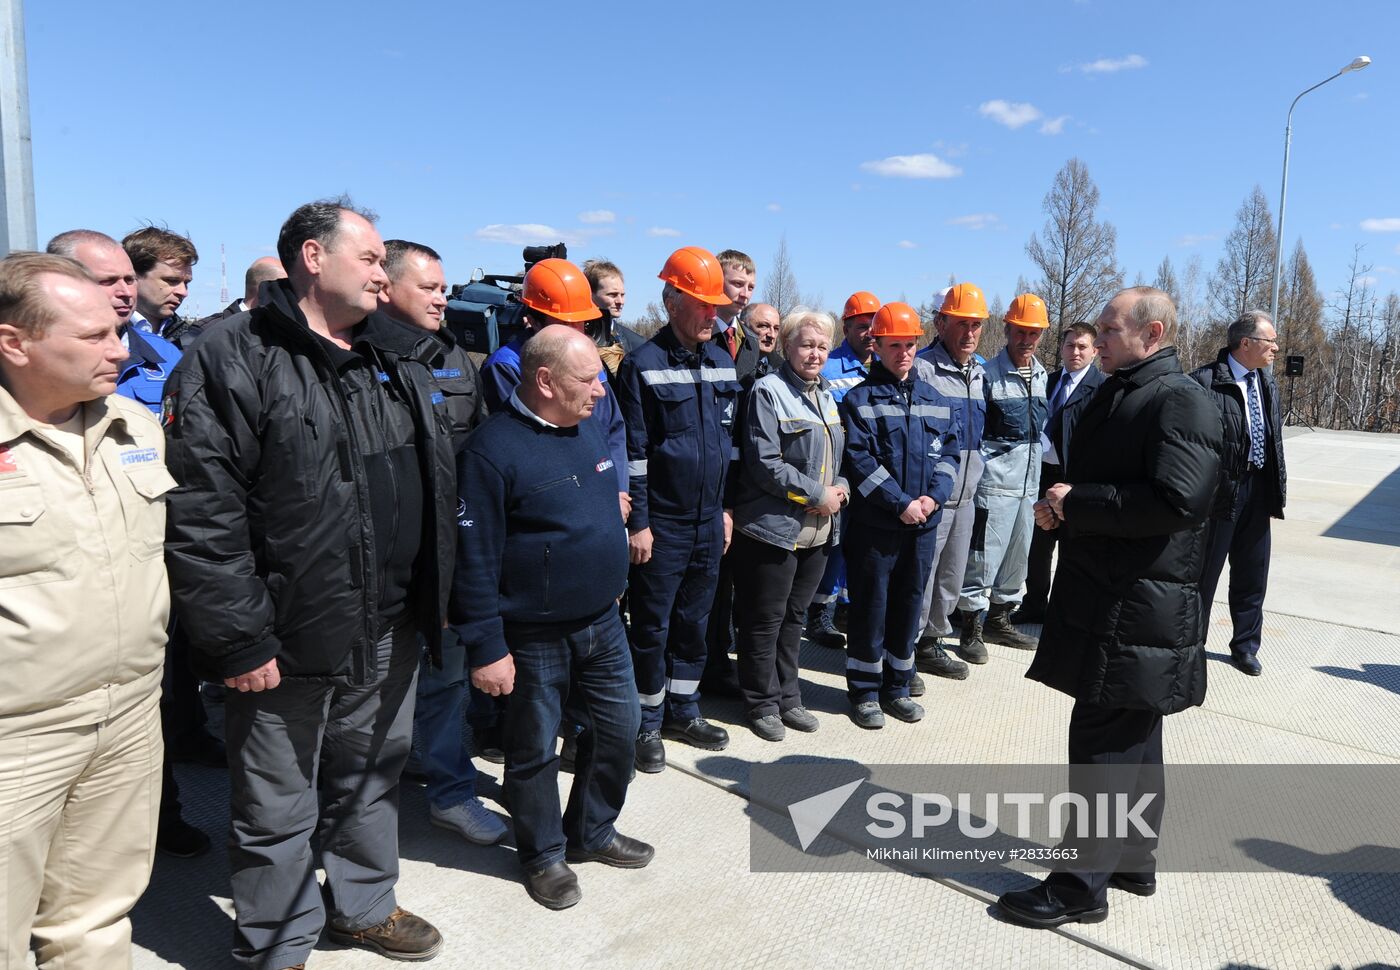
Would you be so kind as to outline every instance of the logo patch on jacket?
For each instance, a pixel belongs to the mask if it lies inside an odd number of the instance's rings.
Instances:
[[[605,459],[596,464],[595,468],[596,472],[601,473],[606,471],[615,467],[615,463],[610,459]]]
[[[19,470],[16,458],[10,448],[6,446],[0,448],[0,474],[17,474]]]
[[[128,449],[121,452],[120,457],[123,466],[144,465],[160,462],[159,454],[156,448],[141,448],[139,449]]]
[[[453,379],[462,377],[462,371],[458,368],[441,368],[432,370],[433,377],[437,379]]]
[[[175,421],[177,388],[169,387],[162,400],[159,418],[159,422],[162,427],[172,427]]]

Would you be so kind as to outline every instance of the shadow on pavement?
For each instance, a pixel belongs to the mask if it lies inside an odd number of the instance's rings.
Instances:
[[[1318,666],[1313,669],[1338,678],[1375,685],[1400,695],[1400,665],[1392,664],[1362,663],[1360,670],[1331,666]]]
[[[1358,846],[1343,853],[1319,854],[1288,844],[1266,839],[1247,839],[1240,842],[1240,847],[1254,859],[1278,871],[1300,873],[1326,879],[1333,896],[1362,918],[1396,934],[1400,931],[1400,849],[1372,845]],[[1357,871],[1363,868],[1382,871]]]
[[[1321,535],[1327,537],[1395,546],[1400,546],[1400,468],[1392,472]]]

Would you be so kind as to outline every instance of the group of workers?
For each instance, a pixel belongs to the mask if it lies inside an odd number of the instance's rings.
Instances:
[[[620,323],[626,285],[615,264],[547,258],[528,268],[519,296],[525,331],[477,365],[442,323],[448,293],[440,255],[424,243],[381,239],[373,215],[343,198],[303,204],[281,226],[276,253],[250,267],[244,298],[200,322],[178,316],[198,254],[184,236],[148,227],[119,242],[91,229],[60,234],[44,254],[12,253],[0,266],[0,645],[13,673],[0,697],[0,775],[5,782],[10,927],[0,943],[7,964],[32,948],[39,966],[113,966],[130,959],[129,910],[145,887],[154,850],[188,858],[208,850],[208,836],[182,820],[171,759],[228,765],[234,958],[247,967],[302,967],[321,936],[409,961],[435,956],[442,934],[398,903],[398,785],[412,754],[425,780],[432,822],[480,845],[501,841],[508,826],[478,799],[472,755],[497,756],[527,893],[549,909],[581,901],[577,864],[644,868],[656,850],[616,829],[633,773],[665,770],[665,740],[721,751],[730,736],[702,715],[701,693],[737,696],[752,733],[770,743],[821,726],[801,698],[800,640],[844,648],[849,717],[864,730],[922,719],[923,673],[961,681],[992,645],[1037,650],[1017,624],[1047,624],[1030,675],[1077,697],[1070,758],[1161,764],[1160,717],[1203,698],[1203,536],[1210,513],[1215,577],[1228,555],[1267,568],[1267,520],[1282,509],[1283,464],[1267,317],[1238,321],[1212,374],[1186,381],[1171,346],[1175,310],[1158,290],[1125,289],[1094,324],[1066,325],[1053,375],[1035,357],[1050,320],[1039,296],[1020,294],[1004,316],[1005,346],[989,361],[975,353],[990,311],[979,287],[961,282],[944,292],[930,345],[916,309],[857,291],[841,314],[753,303],[756,267],[741,251],[681,247],[660,268],[665,325],[648,340]],[[1058,874],[1001,909],[1030,926],[1099,918],[1114,862],[1100,853],[1095,869]],[[1264,590],[1232,565],[1236,666],[1258,674],[1258,617]],[[200,707],[198,685],[224,705],[225,746],[178,709]],[[1113,883],[1150,891],[1151,847],[1133,846],[1135,873]],[[561,762],[575,771],[566,805],[557,794]],[[1051,594],[1054,537],[1065,544]]]

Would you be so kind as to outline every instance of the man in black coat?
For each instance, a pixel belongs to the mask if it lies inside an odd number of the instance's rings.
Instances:
[[[1223,421],[1224,442],[1221,481],[1208,533],[1206,566],[1201,582],[1203,611],[1208,624],[1215,589],[1227,558],[1230,564],[1229,607],[1234,630],[1230,644],[1233,666],[1254,677],[1263,671],[1258,660],[1271,547],[1270,519],[1282,518],[1286,499],[1286,481],[1280,400],[1269,368],[1277,350],[1277,335],[1268,314],[1250,309],[1227,328],[1227,347],[1219,352],[1216,362],[1194,370],[1190,376],[1209,391]]]
[[[435,343],[377,312],[385,249],[371,219],[342,198],[303,205],[282,226],[277,249],[290,277],[263,285],[260,307],[226,319],[198,339],[171,376],[163,403],[170,471],[181,485],[170,493],[167,548],[173,594],[204,672],[229,687],[225,708],[230,780],[230,859],[236,961],[251,967],[288,967],[303,963],[321,936],[405,959],[429,959],[442,945],[432,925],[397,906],[398,846],[397,785],[409,752],[420,633],[438,657],[454,558],[456,479],[451,434],[432,375]]]
[[[1049,415],[1042,437],[1042,461],[1039,497],[1043,498],[1049,487],[1063,480],[1063,468],[1071,436],[1081,414],[1104,379],[1103,372],[1094,366],[1096,330],[1093,324],[1081,321],[1068,326],[1061,337],[1060,354],[1062,365],[1049,376],[1047,384]],[[1021,607],[1012,618],[1013,623],[1043,623],[1050,589],[1052,555],[1059,536],[1057,530],[1037,529],[1033,535],[1028,556],[1026,591]]]
[[[1176,325],[1175,308],[1165,292],[1138,286],[1116,294],[1100,315],[1097,345],[1106,379],[1080,418],[1063,478],[1036,505],[1037,525],[1062,531],[1062,550],[1039,647],[1027,676],[1076,698],[1069,726],[1070,782],[1075,788],[1103,781],[1098,771],[1114,765],[1113,793],[1126,796],[1131,806],[1152,795],[1141,817],[1151,835],[1130,828],[1127,839],[1070,838],[1061,843],[1073,861],[1032,889],[1005,893],[998,902],[1002,915],[1026,926],[1049,927],[1072,921],[1097,922],[1107,918],[1107,885],[1144,896],[1155,892],[1155,851],[1162,815],[1162,717],[1202,703],[1205,695],[1204,625],[1198,587],[1204,557],[1204,533],[1218,481],[1222,432],[1218,412],[1204,392],[1182,372],[1172,341]],[[1097,831],[1098,821],[1090,811],[1087,832]]]

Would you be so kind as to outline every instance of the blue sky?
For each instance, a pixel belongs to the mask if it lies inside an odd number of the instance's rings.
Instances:
[[[380,213],[382,233],[428,243],[444,255],[449,280],[464,281],[474,268],[516,270],[522,241],[568,239],[571,257],[609,256],[627,272],[630,318],[659,292],[655,274],[674,247],[743,248],[758,261],[760,284],[783,234],[801,287],[836,308],[854,288],[918,303],[954,273],[1010,300],[1018,274],[1035,277],[1024,250],[1056,171],[1072,156],[1083,158],[1102,193],[1100,215],[1114,223],[1129,280],[1169,255],[1179,267],[1198,253],[1209,273],[1241,202],[1257,182],[1276,210],[1285,114],[1294,95],[1365,53],[1375,62],[1305,97],[1295,114],[1286,244],[1302,236],[1325,291],[1344,282],[1353,244],[1364,243],[1380,290],[1400,289],[1400,3],[1057,1],[1038,2],[682,5],[282,0],[278,3],[28,0],[26,25],[39,239],[78,225],[120,235],[149,219],[189,233],[201,251],[190,301],[201,314],[218,308],[219,244],[226,244],[233,292],[248,262],[272,250],[280,223],[299,202],[344,191]]]

